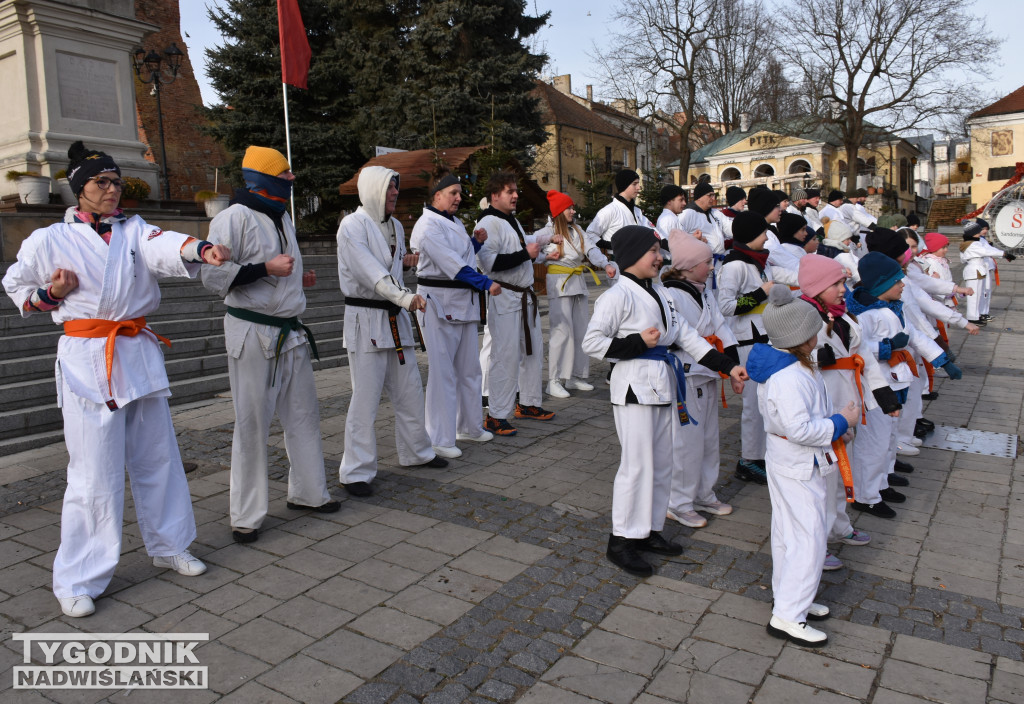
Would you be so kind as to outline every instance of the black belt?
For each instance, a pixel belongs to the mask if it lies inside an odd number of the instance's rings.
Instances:
[[[345,305],[359,307],[378,309],[386,311],[391,332],[395,347],[395,350],[401,365],[405,365],[405,359],[404,352],[397,323],[397,315],[402,310],[401,307],[389,301],[376,299],[369,299],[347,296],[344,300]]]
[[[748,340],[742,341],[738,341],[737,347],[751,346],[757,343],[769,344],[769,337],[766,335],[758,335]]]
[[[522,320],[526,354],[531,356],[533,352],[532,346],[531,323],[529,319],[529,302],[531,299],[534,305],[533,312],[533,319],[535,322],[538,312],[538,300],[536,295],[531,286],[518,286],[495,280],[502,287],[522,294],[521,302]]]
[[[445,279],[417,278],[417,284],[441,288],[466,289],[480,294],[479,298],[481,323],[486,324],[486,300],[481,292],[469,283],[459,280]]]

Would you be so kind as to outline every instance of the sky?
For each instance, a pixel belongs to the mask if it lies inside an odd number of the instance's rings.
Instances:
[[[538,34],[536,48],[549,54],[549,63],[543,71],[546,76],[571,74],[574,93],[584,95],[586,83],[595,84],[595,98],[606,100],[616,97],[602,94],[596,69],[587,54],[594,51],[594,43],[614,30],[611,22],[614,11],[622,3],[606,0],[527,0],[527,8],[531,15],[551,11],[549,22]],[[998,54],[992,57],[992,68],[986,75],[973,77],[982,91],[1001,97],[1020,87],[1024,74],[1014,62],[1011,53],[1015,45],[1002,29],[1016,24],[1016,20],[1006,16],[1009,11],[1007,0],[975,0],[975,13],[986,18],[990,30],[997,35],[1003,34],[1004,41]],[[204,102],[209,106],[220,101],[205,77],[205,48],[218,45],[223,41],[208,19],[206,8],[217,4],[217,0],[180,0],[181,28],[200,86]],[[985,46],[979,45],[978,52],[988,51]]]

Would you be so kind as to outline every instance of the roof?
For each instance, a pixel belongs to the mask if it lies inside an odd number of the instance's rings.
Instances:
[[[906,137],[905,140],[916,147],[923,154],[932,154],[935,143],[934,135],[930,134],[921,135]]]
[[[440,150],[426,149],[390,153],[372,158],[361,167],[352,178],[342,184],[339,188],[340,195],[358,195],[357,181],[360,171],[368,166],[383,166],[399,173],[402,189],[425,188],[429,185],[430,175],[434,168],[437,155],[454,171],[460,170],[473,155],[486,147],[482,146],[453,148]]]
[[[532,92],[538,99],[543,124],[554,124],[577,128],[585,131],[603,135],[630,142],[637,143],[636,139],[596,113],[581,105],[552,86],[538,80]]]
[[[1024,112],[1024,86],[1021,87],[993,103],[971,114],[968,119],[1013,113]]]

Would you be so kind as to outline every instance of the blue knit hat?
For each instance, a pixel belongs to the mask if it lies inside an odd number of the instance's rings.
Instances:
[[[858,268],[862,286],[868,293],[876,298],[889,289],[905,276],[901,266],[891,257],[878,251],[869,252],[859,261]]]

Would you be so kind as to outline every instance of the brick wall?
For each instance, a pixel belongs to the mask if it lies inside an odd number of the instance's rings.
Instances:
[[[161,54],[173,41],[185,54],[177,79],[172,84],[160,86],[169,179],[172,199],[191,200],[195,191],[213,189],[215,168],[229,162],[229,157],[223,148],[211,138],[201,133],[198,127],[203,117],[196,111],[203,103],[186,45],[180,33],[180,14],[177,0],[135,0],[136,18],[156,25],[162,28],[144,40],[143,45],[147,50],[152,49]],[[135,85],[140,140],[150,146],[145,158],[160,164],[159,154],[160,146],[156,97],[150,95],[152,85],[143,83],[136,78]],[[231,192],[221,177],[219,190],[225,194]],[[151,197],[163,197],[162,183],[158,195],[155,191]],[[148,77],[148,72],[143,69],[143,75]]]

